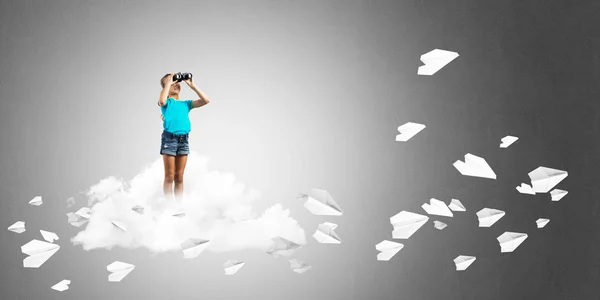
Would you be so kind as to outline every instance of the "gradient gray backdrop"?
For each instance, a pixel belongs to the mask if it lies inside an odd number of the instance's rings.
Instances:
[[[21,219],[29,230],[19,235],[0,229],[1,299],[287,299],[596,299],[600,298],[598,197],[600,102],[600,40],[597,1],[408,1],[28,1],[1,0],[0,5],[0,218],[4,229]],[[254,210],[259,212],[279,201],[306,231],[309,244],[294,256],[314,266],[302,276],[291,271],[287,260],[251,250],[228,253],[205,252],[196,260],[184,260],[178,251],[153,255],[146,249],[83,250],[68,240],[80,230],[67,223],[67,199],[110,175],[129,180],[159,156],[161,124],[158,102],[161,76],[172,71],[193,72],[196,84],[211,98],[211,104],[191,112],[190,148],[209,157],[211,170],[232,172],[239,181],[263,193]],[[449,219],[435,217],[408,240],[395,240],[406,245],[390,262],[377,262],[375,244],[391,237],[390,217],[402,210],[424,213],[420,206],[431,198],[461,200],[468,210]],[[569,176],[556,187],[570,191],[560,202],[550,202],[548,194],[520,195],[515,189],[538,165],[569,171]],[[39,228],[58,233],[61,249],[39,269],[23,269],[20,246],[39,236]],[[294,196],[310,188],[326,188],[345,211],[342,217],[313,217]],[[498,175],[497,181],[461,176],[451,164],[468,152],[485,158]],[[416,76],[420,55],[436,48],[459,52],[460,56],[434,76]],[[337,222],[341,245],[317,244],[310,235],[321,221]],[[496,238],[505,231],[528,232],[529,238],[513,253],[501,253]],[[117,259],[137,266],[121,283],[108,283],[106,266]],[[475,212],[485,207],[505,210],[507,215],[491,228],[478,228]],[[398,126],[410,121],[425,124],[427,128],[407,143],[394,142]],[[223,276],[222,262],[233,257],[248,262],[235,276]],[[478,257],[465,272],[456,272],[453,259],[460,254]],[[73,280],[68,291],[60,293],[49,288],[64,278]],[[506,150],[497,146],[506,134],[521,138]],[[433,228],[432,220],[447,220],[449,226],[441,232]],[[198,98],[186,85],[182,85],[181,99]],[[537,230],[535,222],[540,216],[552,220],[544,229]],[[45,204],[37,208],[26,203],[41,194]],[[74,209],[86,204],[84,198],[78,198]]]

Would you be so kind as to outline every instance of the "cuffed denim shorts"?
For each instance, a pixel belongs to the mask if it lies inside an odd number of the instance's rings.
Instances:
[[[165,130],[163,130],[161,137],[161,146],[160,155],[165,154],[174,156],[185,155],[189,154],[189,145],[188,143],[189,133],[185,134],[174,134]]]

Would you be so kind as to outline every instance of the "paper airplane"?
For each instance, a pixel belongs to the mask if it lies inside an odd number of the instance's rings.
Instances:
[[[181,211],[175,213],[171,216],[182,218],[186,216],[185,212]]]
[[[380,261],[388,261],[401,250],[404,246],[403,244],[387,240],[384,240],[376,245],[376,250],[382,252],[377,254],[377,260]]]
[[[31,201],[30,199],[29,204],[36,206],[39,206],[43,204],[42,198],[41,196],[38,196],[34,197]]]
[[[26,231],[25,226],[25,222],[21,221],[19,221],[8,227],[8,230],[19,234]]]
[[[492,179],[496,179],[496,175],[491,168],[483,158],[467,153],[465,156],[465,162],[458,160],[452,165],[464,176],[468,176],[484,178]]]
[[[144,214],[144,207],[143,207],[139,205],[136,205],[132,207],[132,210],[140,214]]]
[[[459,255],[454,260],[454,262],[456,266],[456,270],[459,271],[463,271],[467,269],[476,259],[477,258],[473,256],[469,256]]]
[[[189,239],[182,243],[181,244],[181,248],[184,254],[184,258],[188,259],[192,259],[198,257],[208,245],[209,240],[207,240],[196,238],[189,238]]]
[[[411,122],[408,122],[398,127],[397,130],[401,133],[397,135],[396,136],[396,141],[400,141],[405,142],[412,138],[426,127],[425,125]]]
[[[431,51],[422,55],[421,55],[420,59],[425,65],[419,67],[417,74],[420,75],[432,75],[439,71],[442,68],[459,56],[459,54],[455,52],[444,50],[439,49],[435,49]]]
[[[457,199],[452,199],[450,205],[448,205],[449,208],[454,211],[466,211],[466,209],[462,203]]]
[[[132,271],[135,267],[134,265],[118,261],[116,261],[107,266],[107,270],[112,274],[109,274],[108,279],[109,282],[119,282]]]
[[[483,208],[485,209],[482,209],[478,212],[476,214],[478,217],[479,223],[479,227],[490,227],[503,217],[505,214],[505,212],[500,210],[487,208]]]
[[[295,259],[291,259],[290,261],[289,259],[291,269],[295,272],[299,274],[301,274],[305,272],[312,267],[308,264],[302,261]]]
[[[127,231],[127,225],[126,227],[125,223],[118,221],[113,221],[111,222],[113,226],[122,231],[125,232]]]
[[[38,268],[60,249],[60,246],[55,244],[50,243],[34,239],[21,247],[22,253],[30,255],[23,260],[23,264],[25,268]]]
[[[233,275],[239,271],[245,264],[246,263],[241,261],[235,260],[227,260],[223,265],[225,273],[225,275]]]
[[[447,224],[444,223],[436,220],[435,222],[434,220],[434,226],[436,229],[441,230],[445,228],[446,226],[447,228]]]
[[[91,210],[89,207],[81,207],[75,214],[82,218],[88,219],[90,218],[90,214]]]
[[[551,196],[551,200],[554,201],[558,201],[562,199],[562,198],[568,194],[568,191],[559,189],[555,189],[550,192]]]
[[[411,236],[429,220],[429,217],[422,215],[406,211],[402,211],[390,218],[390,222],[394,228],[392,233],[393,239],[407,239]]]
[[[497,238],[501,247],[501,253],[509,252],[513,252],[528,236],[528,235],[524,233],[510,232],[505,232]]]
[[[267,250],[267,254],[268,254],[274,257],[286,256],[286,257],[291,255],[302,246],[282,237],[276,237],[271,240],[275,243]]]
[[[338,235],[334,232],[334,229],[337,228],[337,224],[326,222],[323,223],[318,225],[317,229],[313,236],[319,243],[336,244],[340,244],[341,240]]]
[[[551,220],[548,219],[540,218],[536,221],[537,227],[538,228],[544,228],[549,221]]]
[[[500,148],[506,148],[508,147],[516,141],[518,140],[518,137],[516,137],[508,135],[508,136],[505,137],[501,139],[501,140]]]
[[[422,208],[430,215],[435,215],[449,217],[453,217],[453,214],[451,210],[447,207],[445,203],[441,201],[434,198],[430,198],[430,204],[426,203],[422,205]]]
[[[535,195],[535,193],[530,185],[529,185],[525,183],[521,183],[521,186],[517,186],[516,188],[520,194],[525,194]]]
[[[565,171],[544,167],[539,167],[528,174],[531,180],[532,185],[534,193],[546,193],[556,186],[559,183],[568,176],[568,173]]]
[[[63,280],[51,287],[53,289],[61,292],[69,289],[69,287],[68,285],[72,282],[69,280]]]
[[[56,233],[46,231],[42,230],[40,230],[40,232],[43,238],[48,242],[52,243],[55,241],[53,240],[58,240],[59,238],[56,234]]]
[[[306,199],[304,206],[308,211],[315,215],[319,215],[340,216],[344,213],[342,210],[332,197],[327,191],[319,189],[311,189],[314,197],[302,193],[300,194],[302,199]]]
[[[78,215],[74,213],[70,212],[71,213],[67,213],[68,219],[68,223],[76,227],[79,227],[84,224],[88,222],[89,220]]]

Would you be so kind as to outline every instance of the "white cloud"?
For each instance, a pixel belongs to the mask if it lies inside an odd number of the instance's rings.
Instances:
[[[162,157],[144,169],[129,182],[125,182],[114,177],[103,179],[86,193],[91,209],[89,222],[84,230],[78,233],[71,241],[76,245],[81,245],[86,250],[101,248],[111,249],[116,246],[127,248],[137,248],[144,247],[153,252],[181,250],[181,243],[191,238],[205,239],[211,241],[205,250],[219,252],[253,249],[265,251],[273,244],[272,238],[283,237],[301,245],[306,244],[305,232],[294,219],[290,217],[290,212],[278,203],[272,206],[259,215],[252,210],[252,203],[260,197],[259,192],[253,189],[246,189],[244,184],[237,182],[233,174],[207,170],[208,159],[192,152],[188,156],[184,177],[184,194],[181,202],[166,200],[163,194],[164,167]],[[131,209],[135,204],[144,207],[144,214],[140,214]],[[113,225],[115,221],[127,226],[127,231],[120,230]],[[173,214],[183,210],[186,217],[174,217]]]

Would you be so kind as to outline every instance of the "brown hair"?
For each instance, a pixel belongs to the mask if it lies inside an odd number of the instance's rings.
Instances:
[[[172,74],[168,73],[162,77],[161,80],[161,85],[163,89],[165,86],[165,79],[170,75]]]

